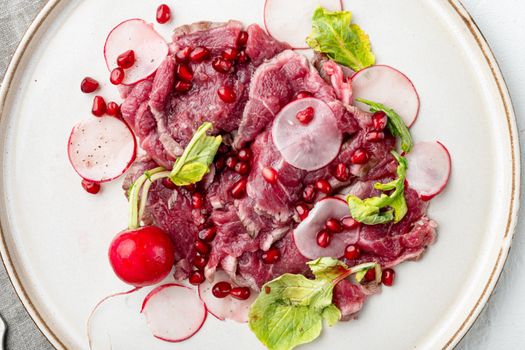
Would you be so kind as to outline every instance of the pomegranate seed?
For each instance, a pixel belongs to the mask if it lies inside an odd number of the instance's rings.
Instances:
[[[204,205],[204,198],[202,194],[200,193],[194,193],[192,196],[192,207],[195,209],[202,209]]]
[[[200,239],[206,242],[212,242],[215,237],[217,232],[217,228],[214,226],[207,228],[199,232],[199,239]]]
[[[246,287],[236,287],[231,289],[230,294],[233,297],[240,300],[246,300],[250,297],[251,293],[250,289]]]
[[[345,249],[344,257],[349,260],[354,260],[360,257],[361,253],[359,249],[359,248],[354,245],[348,245]]]
[[[117,116],[120,111],[120,106],[115,102],[112,101],[107,104],[107,114],[111,116]]]
[[[164,178],[162,181],[163,186],[169,189],[174,190],[177,186],[168,178]]]
[[[224,158],[220,157],[222,158],[218,158],[215,163],[216,168],[220,171],[224,169],[225,165],[225,161]]]
[[[121,84],[124,79],[125,75],[124,70],[120,67],[116,67],[118,68],[113,69],[110,74],[110,81],[113,85],[117,85]]]
[[[234,185],[231,190],[231,194],[235,199],[239,199],[243,197],[246,193],[246,189],[247,181],[246,179],[242,179],[237,182]]]
[[[315,112],[314,108],[313,107],[309,107],[299,112],[298,112],[296,116],[297,120],[301,123],[305,125],[309,124],[313,119]]]
[[[250,171],[250,167],[248,163],[244,162],[240,161],[242,162],[237,163],[235,167],[235,170],[238,174],[243,175],[247,175]]]
[[[236,165],[237,165],[238,161],[235,157],[231,156],[226,159],[226,167],[227,167],[232,170],[234,170]]]
[[[262,174],[267,183],[273,184],[277,183],[278,175],[277,171],[274,168],[270,167],[266,167],[262,169]]]
[[[221,73],[227,73],[231,70],[232,66],[232,62],[226,60],[221,57],[216,57],[212,62],[212,67],[217,71]]]
[[[296,100],[300,99],[309,98],[307,97],[311,97],[314,95],[311,93],[306,91],[302,91],[298,93],[297,94],[295,98]]]
[[[171,11],[169,7],[165,4],[161,4],[157,9],[156,15],[156,19],[159,24],[164,24],[168,22],[171,18]]]
[[[324,179],[320,179],[315,182],[315,188],[321,192],[325,194],[330,194],[330,193],[332,190],[332,188],[328,181]]]
[[[384,139],[385,137],[384,133],[383,132],[373,131],[369,131],[366,136],[366,140],[370,142],[378,142]]]
[[[380,131],[384,130],[387,125],[388,120],[386,115],[384,112],[381,111],[374,113],[372,117],[373,125],[373,126],[376,131]]]
[[[203,47],[196,47],[189,55],[189,59],[193,62],[200,62],[204,60],[209,57],[210,53],[210,52],[207,48]]]
[[[238,36],[237,38],[236,45],[239,47],[244,47],[247,45],[248,37],[249,37],[247,32],[245,31],[241,31]]]
[[[201,271],[192,271],[189,276],[189,283],[193,285],[199,285],[203,283],[205,279],[204,273]]]
[[[277,248],[273,247],[266,251],[260,256],[265,264],[273,264],[280,260],[281,255],[280,252]]]
[[[190,184],[183,187],[189,192],[192,193],[194,192],[196,188],[195,184]]]
[[[177,81],[175,85],[175,90],[180,93],[185,93],[191,90],[192,86],[192,83],[184,81]]]
[[[107,108],[106,103],[103,97],[97,95],[97,96],[94,97],[92,108],[92,114],[98,117],[99,117],[103,116],[106,112]]]
[[[177,52],[175,56],[177,62],[180,63],[184,63],[188,61],[193,50],[193,48],[191,47],[185,47]]]
[[[368,153],[363,149],[358,149],[352,154],[351,158],[351,162],[354,164],[363,164],[367,162],[369,158]]]
[[[133,50],[128,50],[121,54],[117,57],[117,65],[123,69],[127,69],[133,66],[135,62],[135,54]]]
[[[326,230],[321,230],[317,235],[316,239],[317,243],[320,247],[325,248],[329,246],[331,239],[331,234]]]
[[[296,211],[299,216],[300,220],[302,221],[307,218],[307,217],[309,213],[309,209],[307,205],[303,203],[296,205]]]
[[[367,271],[364,277],[364,279],[366,282],[370,282],[375,280],[376,276],[375,269],[373,268]]]
[[[354,229],[359,226],[359,222],[354,219],[353,218],[348,216],[342,219],[341,222],[342,225],[345,229],[350,230]]]
[[[191,69],[188,65],[184,64],[179,64],[177,67],[176,71],[178,78],[182,80],[187,82],[191,82],[193,79],[193,73]]]
[[[237,97],[232,87],[228,86],[222,86],[217,91],[219,96],[223,102],[228,103],[232,103],[236,101],[236,97]]]
[[[85,191],[86,191],[91,194],[97,194],[100,190],[101,187],[99,183],[94,182],[83,179],[81,183],[81,184]]]
[[[82,92],[85,93],[91,93],[95,91],[99,88],[99,82],[94,79],[90,77],[85,77],[82,81],[80,87]]]
[[[271,290],[271,287],[270,286],[266,286],[264,290],[266,294],[270,294]]]
[[[343,228],[339,220],[338,220],[334,218],[330,218],[326,221],[325,225],[326,229],[333,233],[339,233],[343,231]]]
[[[245,51],[242,51],[238,54],[237,58],[238,62],[244,64],[244,63],[248,63],[250,61],[250,57],[248,55]]]
[[[316,193],[316,191],[313,185],[307,185],[304,189],[302,195],[304,201],[308,203],[312,203],[314,200]]]
[[[198,268],[201,269],[205,267],[207,263],[207,259],[205,257],[198,255],[197,255],[193,257],[192,262],[193,265]]]
[[[247,148],[242,148],[238,153],[237,157],[242,161],[247,161],[251,159],[252,155],[252,154],[251,150]]]
[[[207,243],[201,240],[196,240],[194,246],[195,250],[202,255],[207,255],[210,251],[211,248],[210,247]]]
[[[217,298],[224,298],[229,295],[229,294],[231,290],[231,284],[225,281],[223,281],[215,284],[212,289],[212,294]]]
[[[385,286],[389,286],[389,287],[393,285],[395,278],[395,271],[391,269],[384,269],[382,273],[382,282]]]
[[[343,163],[339,163],[336,168],[335,175],[336,179],[342,182],[344,182],[348,181],[350,177],[350,173],[348,167]]]
[[[230,61],[234,61],[237,59],[238,53],[237,49],[233,48],[226,48],[222,53],[222,57],[227,60]]]

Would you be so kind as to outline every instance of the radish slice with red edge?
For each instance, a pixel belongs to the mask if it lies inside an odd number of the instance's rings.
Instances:
[[[320,247],[317,243],[317,236],[318,232],[324,229],[327,219],[334,218],[339,220],[350,215],[349,207],[345,201],[337,197],[327,197],[318,202],[310,212],[307,218],[299,224],[293,233],[294,242],[300,253],[305,257],[311,259],[316,259],[322,257],[333,257],[338,258],[344,255],[345,249],[348,245],[357,243],[359,236],[359,228],[348,230],[338,233],[333,233],[330,244],[325,248]]]
[[[342,11],[342,0],[318,0],[314,1],[294,0],[266,0],[264,10],[264,22],[267,32],[275,39],[289,43],[294,49],[304,49],[308,48],[306,41],[307,36],[312,32],[312,15],[317,7],[321,6],[331,11]]]
[[[125,70],[125,77],[122,84],[127,85],[134,84],[147,78],[153,74],[167,56],[169,52],[168,45],[161,35],[155,31],[152,24],[147,23],[141,19],[131,19],[123,22],[116,26],[109,34],[106,40],[104,48],[104,54],[107,66],[110,72],[117,67],[117,57],[128,50],[133,50],[135,55],[135,62],[133,66]]]
[[[207,311],[205,305],[199,297],[195,290],[183,285],[172,283],[159,286],[150,292],[144,300],[141,312],[145,315],[149,327],[155,337],[168,342],[181,342],[191,337],[197,333],[205,322]]]
[[[423,200],[429,200],[443,191],[447,184],[451,173],[451,159],[450,154],[445,146],[436,140],[431,142],[419,142],[415,144],[413,150],[405,156],[408,163],[407,177],[406,179],[410,187],[416,191]]]
[[[99,183],[109,181],[118,177],[124,173],[134,161],[137,147],[135,138],[129,127],[121,120],[114,117],[107,116],[98,118],[90,118],[80,122],[74,126],[70,135],[68,143],[68,154],[70,162],[77,173],[83,178],[90,181]]]
[[[355,74],[352,78],[353,97],[356,99],[360,98],[384,104],[386,106],[395,110],[402,118],[409,128],[415,121],[419,112],[420,102],[418,94],[413,84],[409,78],[396,69],[385,65],[376,65],[362,70]],[[356,101],[356,105],[363,110],[369,110],[369,106]]]
[[[215,272],[213,281],[209,281],[207,280],[199,286],[199,295],[203,302],[205,303],[208,310],[213,316],[220,320],[229,319],[240,323],[244,323],[248,322],[248,315],[250,307],[257,297],[257,293],[252,290],[249,298],[245,300],[239,300],[229,296],[222,298],[218,298],[213,295],[212,289],[215,284],[219,282],[225,281],[231,284],[232,283],[230,278],[222,269]]]
[[[313,98],[304,98],[290,103],[281,110],[273,122],[272,133],[274,143],[286,162],[300,169],[311,171],[319,169],[330,163],[338,154],[342,141],[342,134],[338,127],[336,118],[328,105],[319,99]],[[300,123],[296,114],[310,107],[314,109],[314,115],[312,120],[307,124]]]

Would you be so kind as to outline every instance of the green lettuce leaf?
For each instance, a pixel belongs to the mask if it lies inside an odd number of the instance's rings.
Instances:
[[[209,170],[210,165],[213,160],[222,141],[222,136],[208,136],[206,132],[213,127],[211,123],[206,122],[201,125],[192,138],[181,156],[177,159],[169,176],[170,180],[177,186],[185,186],[199,182]]]
[[[375,64],[375,57],[371,49],[371,45],[368,35],[356,24],[351,24],[352,16],[351,12],[345,11],[341,11],[331,12],[319,6],[315,11],[312,18],[313,25],[312,32],[306,40],[307,44],[316,51],[324,53],[336,62],[351,68],[355,71],[358,71]]]

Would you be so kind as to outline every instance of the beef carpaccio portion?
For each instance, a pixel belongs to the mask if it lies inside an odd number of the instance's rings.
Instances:
[[[124,187],[146,170],[158,166],[170,167],[183,150],[197,128],[205,121],[213,122],[215,134],[222,134],[226,142],[219,150],[211,170],[204,180],[193,186],[175,188],[159,183],[152,185],[148,199],[145,221],[155,224],[170,234],[176,247],[176,277],[185,279],[193,268],[191,263],[197,254],[195,244],[206,230],[216,230],[216,237],[205,246],[209,249],[205,273],[210,279],[217,269],[223,269],[238,284],[257,290],[265,283],[284,273],[308,273],[307,260],[295,246],[292,232],[301,220],[297,207],[311,209],[316,202],[329,195],[352,194],[364,198],[379,194],[372,185],[377,182],[388,182],[396,177],[397,162],[389,151],[395,148],[396,140],[386,129],[382,138],[369,137],[373,130],[372,115],[340,101],[332,87],[305,57],[288,49],[288,45],[275,41],[255,24],[244,29],[240,22],[231,21],[224,24],[204,22],[178,28],[174,33],[171,52],[154,76],[131,87],[122,108],[123,117],[133,128],[148,156],[137,161],[130,171]],[[285,161],[273,142],[271,128],[274,119],[282,108],[301,96],[312,96],[325,102],[332,110],[344,140],[336,158],[323,168],[313,171],[307,171],[296,168]],[[356,245],[362,253],[358,259],[344,262],[351,266],[366,262],[378,262],[385,268],[395,266],[403,261],[417,259],[435,239],[436,224],[426,216],[426,205],[412,189],[405,188],[408,213],[399,223],[369,226],[361,225]],[[334,290],[334,301],[341,311],[344,319],[353,318],[361,308],[367,297],[379,290],[378,286],[357,284],[345,281]],[[223,56],[224,50],[238,48],[249,58],[233,61],[232,68],[225,73],[216,70],[211,62]],[[204,47],[211,53],[203,61],[180,61],[181,51]],[[181,65],[189,67],[193,75],[191,86],[187,91],[180,91],[181,78],[177,73]],[[222,86],[229,86],[235,94],[235,101],[227,103],[216,92]],[[262,175],[266,168],[274,169],[277,175],[275,183],[271,183]],[[248,41],[240,49],[237,42],[242,31],[248,32]],[[329,185],[329,194],[315,189],[319,180]],[[366,153],[366,159],[357,163],[352,158],[358,150]],[[205,199],[202,205],[195,205],[194,196]]]

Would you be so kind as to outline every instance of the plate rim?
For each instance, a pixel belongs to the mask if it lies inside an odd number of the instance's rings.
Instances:
[[[474,305],[454,333],[447,341],[443,341],[443,349],[452,349],[458,344],[475,322],[492,294],[507,260],[514,235],[519,213],[521,186],[520,174],[521,170],[520,145],[514,108],[505,79],[493,52],[480,29],[460,0],[441,0],[449,5],[464,23],[480,50],[491,72],[503,105],[509,137],[511,156],[511,185],[509,209],[507,221],[498,255],[486,282]],[[46,321],[32,302],[20,278],[8,248],[4,233],[4,223],[0,222],[0,256],[17,296],[39,330],[54,347],[61,350],[67,348],[58,335]],[[65,0],[49,0],[37,15],[23,36],[8,66],[0,88],[0,120],[3,120],[4,110],[11,85],[17,72],[18,67],[34,37],[50,15]]]

